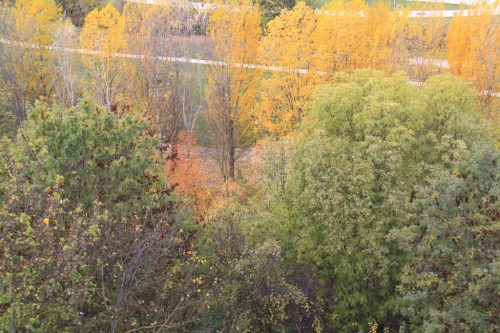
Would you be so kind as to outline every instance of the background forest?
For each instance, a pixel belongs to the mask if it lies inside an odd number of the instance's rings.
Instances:
[[[261,0],[202,3],[175,1],[21,0],[0,2],[0,332],[334,332],[498,332],[500,328],[500,200],[500,5],[497,0],[464,6],[411,2]]]

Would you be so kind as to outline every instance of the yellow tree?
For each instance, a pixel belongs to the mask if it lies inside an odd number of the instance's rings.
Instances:
[[[162,142],[171,137],[171,133],[175,133],[175,119],[168,109],[170,99],[169,82],[169,63],[162,58],[168,55],[170,35],[170,8],[165,5],[149,5],[141,3],[130,3],[125,6],[124,12],[125,30],[125,36],[129,50],[134,54],[140,54],[144,56],[130,61],[130,66],[124,69],[127,73],[128,81],[126,93],[127,104],[132,105],[133,109],[148,116],[162,138]],[[163,159],[162,148],[160,154]],[[165,130],[170,127],[174,127],[173,129]]]
[[[345,0],[334,0],[322,8],[318,19],[317,28],[313,36],[315,47],[318,53],[315,59],[316,63],[316,69],[330,73],[334,73],[338,71],[349,71],[369,65],[369,59],[371,43],[375,30],[373,26],[373,21],[368,17],[370,10],[364,1],[360,0],[349,1]]]
[[[196,57],[197,48],[192,45],[199,39],[193,36],[196,22],[182,4],[163,4],[153,6],[141,3],[128,3],[125,7],[123,14],[125,18],[125,34],[130,52],[134,54],[141,54],[145,57],[133,60],[128,68],[130,81],[127,87],[126,102],[142,113],[149,115],[166,143],[171,143],[176,140],[179,130],[183,127],[186,132],[191,134],[202,109],[201,104],[203,93],[202,81],[205,76],[203,66],[190,66],[180,62],[167,62],[161,57],[170,56]]]
[[[482,108],[491,116],[498,116],[497,103],[495,103],[496,97],[492,96],[494,92],[500,92],[500,86],[499,80],[500,76],[500,17],[493,15],[494,8],[498,8],[499,1],[495,3],[489,4],[481,4],[473,9],[469,9],[474,14],[470,16],[458,16],[453,18],[448,31],[448,61],[453,73],[473,80],[478,90],[482,92]]]
[[[52,29],[60,18],[61,11],[52,0],[17,0],[13,8],[4,7],[1,9],[0,26],[1,34],[10,44],[2,47],[2,61],[0,65],[4,80],[9,86],[15,101],[16,109],[21,120],[26,119],[26,103],[41,96],[48,97],[52,93],[51,76],[51,52],[47,48],[53,42]]]
[[[368,29],[374,32],[369,59],[372,67],[383,70],[388,74],[402,70],[408,72],[412,78],[418,81],[424,81],[429,77],[442,69],[440,65],[445,54],[445,45],[446,23],[443,17],[438,15],[430,18],[410,18],[410,12],[423,9],[422,5],[409,6],[404,9],[389,12],[387,6],[379,3],[379,6],[369,11],[369,21],[375,23]],[[426,4],[425,8],[434,10],[439,13],[444,8],[442,4]]]
[[[314,58],[316,54],[314,46],[313,35],[316,28],[317,17],[312,9],[303,2],[299,2],[291,11],[283,10],[281,14],[268,24],[268,35],[264,37],[261,46],[261,62],[269,66],[279,66],[278,70],[272,72],[271,76],[262,82],[260,98],[256,117],[259,131],[264,131],[276,136],[285,135],[293,126],[299,122],[303,114],[305,102],[310,98],[314,86],[322,80],[319,75],[314,69]]]
[[[80,43],[80,47],[85,50],[94,52],[94,54],[86,54],[82,56],[82,60],[89,75],[87,88],[89,95],[93,97],[97,103],[104,105],[110,110],[116,106],[117,98],[124,89],[127,81],[126,68],[127,62],[124,58],[116,56],[116,53],[126,52],[127,48],[127,44],[124,35],[124,19],[116,9],[110,3],[106,7],[101,10],[95,9],[87,15],[81,34]]]
[[[371,54],[372,67],[385,71],[388,75],[401,70],[407,70],[410,57],[408,49],[408,45],[410,42],[409,25],[410,19],[408,16],[409,12],[396,10],[388,13],[387,8],[381,5],[378,9],[379,13],[372,14],[381,16],[386,15],[384,22],[377,30],[374,39]]]
[[[256,88],[261,76],[261,71],[254,69],[248,68],[242,64],[256,63],[256,54],[261,36],[260,17],[258,9],[245,4],[237,11],[221,7],[213,12],[209,27],[209,33],[215,48],[215,55],[220,64],[211,66],[207,71],[208,83],[206,90],[206,98],[208,106],[207,120],[210,130],[212,143],[215,150],[215,156],[225,180],[234,179],[235,175],[235,162],[239,158],[238,153],[248,146],[252,136],[252,130],[251,125],[253,110],[256,100]]]
[[[443,63],[442,59],[446,59],[446,30],[447,30],[445,18],[440,14],[445,8],[443,4],[432,4],[426,3],[425,5],[419,4],[408,7],[409,10],[434,10],[436,14],[432,17],[424,18],[413,18],[408,21],[408,41],[407,46],[410,59],[409,73],[413,79],[422,82],[426,80],[431,76],[437,74],[443,70]]]

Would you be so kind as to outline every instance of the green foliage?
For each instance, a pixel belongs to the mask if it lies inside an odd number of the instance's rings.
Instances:
[[[1,109],[0,110],[0,137],[5,136],[10,137],[14,136],[19,123],[18,117],[13,113],[7,110]]]
[[[148,135],[145,121],[129,116],[119,117],[85,103],[71,109],[63,109],[38,103],[29,113],[29,120],[22,126],[15,140],[3,140],[0,158],[0,250],[3,259],[0,267],[1,285],[0,324],[1,330],[40,332],[73,332],[79,329],[90,331],[114,331],[149,325],[155,321],[170,325],[179,321],[168,313],[174,308],[187,317],[183,300],[184,273],[176,261],[184,256],[185,241],[176,228],[176,220],[180,218],[176,204],[161,176],[162,170],[154,155],[159,139]],[[165,287],[168,280],[180,285],[174,290]]]
[[[57,4],[61,6],[66,16],[70,17],[74,25],[81,27],[87,14],[95,8],[99,8],[104,6],[110,1],[96,0],[56,0]],[[114,0],[110,2],[115,2]]]
[[[499,150],[494,147],[495,133],[475,110],[475,95],[469,85],[451,76],[435,76],[421,88],[408,84],[408,78],[400,73],[389,78],[377,71],[365,70],[334,76],[333,81],[317,88],[300,125],[285,140],[268,142],[262,166],[263,175],[256,186],[226,187],[226,197],[213,203],[200,226],[191,223],[190,214],[166,184],[157,152],[159,138],[151,135],[145,119],[114,113],[83,103],[69,109],[38,103],[28,112],[29,119],[15,132],[4,118],[0,154],[0,296],[0,331],[37,332],[212,331],[231,332],[405,332],[408,324],[413,332],[498,332],[498,307],[497,286],[499,282],[498,244]]]
[[[15,113],[15,108],[10,102],[11,98],[8,90],[7,85],[4,81],[0,80],[0,137],[1,139],[4,135],[8,137],[13,137],[16,132],[20,122],[18,117]]]
[[[417,186],[427,183],[431,175],[451,169],[456,161],[466,158],[473,143],[489,141],[488,132],[474,111],[474,94],[467,84],[447,76],[432,78],[422,90],[407,84],[407,78],[401,75],[387,78],[382,73],[364,70],[350,75],[338,75],[333,83],[318,87],[297,137],[270,154],[262,189],[256,199],[257,220],[253,229],[259,242],[276,241],[286,262],[282,265],[290,272],[307,266],[311,275],[308,280],[317,279],[320,288],[312,303],[321,304],[326,328],[331,331],[354,332],[369,322],[378,322],[383,327],[397,329],[401,318],[397,310],[398,297],[395,292],[407,253],[386,238],[391,229],[400,226],[412,216],[410,208]],[[299,290],[305,291],[308,285],[298,285]]]
[[[257,2],[259,6],[261,17],[261,24],[265,32],[268,22],[270,21],[280,14],[282,10],[290,10],[295,6],[296,2],[295,0],[259,0]]]
[[[289,275],[283,266],[284,262],[279,244],[272,240],[257,244],[251,242],[245,220],[248,213],[243,206],[233,204],[223,208],[210,218],[210,224],[200,240],[199,249],[204,261],[209,268],[203,275],[211,287],[209,307],[206,312],[203,322],[207,324],[208,331],[237,332],[283,332],[287,331],[314,332],[322,331],[317,305],[311,303],[306,294],[296,286],[295,279],[301,279],[302,270]],[[316,287],[311,284],[311,292]]]
[[[408,225],[394,232],[392,236],[400,241],[401,247],[411,254],[405,267],[400,289],[403,295],[405,314],[412,319],[413,332],[497,332],[500,324],[497,313],[500,305],[497,293],[500,280],[499,246],[498,242],[500,202],[500,150],[486,146],[481,146],[476,149],[468,161],[459,163],[457,169],[451,174],[436,177],[430,184],[419,191],[415,204],[415,215]]]

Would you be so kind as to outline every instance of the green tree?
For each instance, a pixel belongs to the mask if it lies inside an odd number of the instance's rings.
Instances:
[[[336,76],[333,83],[317,88],[296,139],[289,139],[281,153],[271,152],[266,176],[256,202],[257,218],[253,217],[254,237],[261,240],[275,239],[280,248],[285,262],[283,266],[291,272],[307,266],[310,277],[303,280],[316,280],[320,286],[314,304],[322,304],[323,318],[327,330],[339,332],[355,332],[372,322],[379,322],[381,327],[398,328],[401,318],[396,306],[398,297],[396,293],[405,259],[405,251],[387,238],[391,229],[399,226],[411,216],[410,208],[418,186],[427,183],[431,175],[452,168],[455,161],[465,158],[472,144],[490,140],[488,132],[474,109],[474,93],[470,86],[450,76],[440,76],[428,81],[424,88],[416,89],[407,83],[408,79],[401,75],[386,77],[380,72],[361,70],[351,75],[341,74]],[[304,291],[308,289],[305,282],[298,287]]]
[[[291,10],[295,6],[296,2],[295,0],[258,0],[257,3],[259,6],[261,17],[261,25],[264,31],[266,31],[268,22],[272,20],[281,13],[282,10]]]
[[[65,14],[65,16],[70,17],[74,25],[81,27],[87,14],[96,8],[100,8],[104,7],[108,3],[112,2],[115,6],[121,3],[116,0],[107,1],[101,0],[56,0],[59,6],[61,6]]]
[[[18,126],[19,126],[19,119],[16,114],[15,110],[15,106],[11,102],[12,100],[10,90],[6,84],[0,80],[0,138],[5,135],[10,137],[14,136]]]
[[[84,103],[67,110],[38,103],[29,113],[29,119],[20,129],[16,139],[2,141],[0,157],[0,252],[2,259],[0,267],[0,331],[27,332],[121,331],[141,327],[176,327],[191,319],[196,310],[195,301],[184,300],[185,272],[178,262],[186,256],[186,240],[179,230],[179,223],[186,223],[162,176],[162,169],[154,155],[159,138],[149,136],[145,121],[130,116],[118,117],[106,111]]]
[[[497,314],[500,308],[498,296],[498,286],[500,282],[500,270],[498,237],[500,204],[500,151],[490,146],[481,146],[474,150],[469,160],[458,164],[453,172],[438,176],[432,180],[430,184],[420,190],[415,201],[415,214],[406,227],[401,228],[393,233],[394,237],[400,241],[401,247],[411,254],[405,268],[399,289],[403,293],[404,311],[413,325],[412,332],[497,332],[500,324]]]
[[[205,313],[204,322],[208,331],[237,332],[317,332],[321,330],[318,307],[313,303],[307,293],[299,289],[296,282],[303,276],[307,277],[303,269],[291,274],[285,269],[280,245],[272,239],[261,241],[252,238],[247,218],[249,213],[245,206],[232,203],[210,215],[208,219],[210,221],[200,238],[198,248],[201,257],[206,266],[203,276],[205,283],[212,286],[209,292],[209,307]],[[311,285],[309,293],[315,292],[317,286]]]

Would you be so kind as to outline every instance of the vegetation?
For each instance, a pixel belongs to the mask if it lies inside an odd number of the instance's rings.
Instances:
[[[415,18],[410,11],[422,7],[414,3],[394,10],[385,3],[336,0],[328,3],[287,1],[225,2],[197,6],[191,3],[157,0],[153,4],[92,1],[18,0],[0,6],[0,332],[354,332],[496,332],[500,330],[498,286],[500,282],[499,257],[500,178],[498,26],[497,2],[470,6],[470,16]],[[440,5],[426,4],[425,8],[444,9]]]
[[[250,229],[244,231],[252,240],[256,252],[263,246],[273,246],[285,273],[284,279],[294,287],[294,292],[320,311],[322,328],[328,331],[357,331],[372,321],[396,331],[401,324],[400,314],[397,310],[400,296],[396,291],[401,282],[401,277],[407,266],[405,258],[413,251],[392,241],[391,235],[414,219],[420,221],[413,208],[420,187],[428,184],[433,175],[449,174],[454,169],[455,161],[466,159],[473,145],[489,141],[476,120],[471,89],[449,77],[434,77],[423,90],[414,92],[404,76],[385,78],[381,72],[360,71],[351,76],[339,76],[334,79],[338,82],[319,87],[296,137],[280,148],[282,153],[270,154],[261,190],[255,194],[255,202],[241,224]],[[292,324],[294,316],[285,311],[286,324]],[[456,98],[453,91],[466,92],[469,88],[470,93]],[[314,322],[316,313],[311,311],[309,321]],[[285,326],[285,331],[292,331],[294,326]],[[454,110],[452,118],[448,110]],[[263,318],[255,312],[254,317]]]
[[[188,245],[180,230],[189,220],[183,219],[175,198],[171,196],[153,154],[158,139],[147,134],[145,122],[127,115],[119,119],[104,110],[83,103],[72,109],[51,108],[40,104],[30,110],[30,118],[20,130],[15,141],[4,141],[2,151],[1,215],[2,283],[2,311],[0,322],[3,331],[117,331],[155,321],[170,327],[169,313],[177,308],[180,314],[188,315],[197,308],[182,297],[187,291],[167,286],[187,278],[191,268],[183,265]]]

